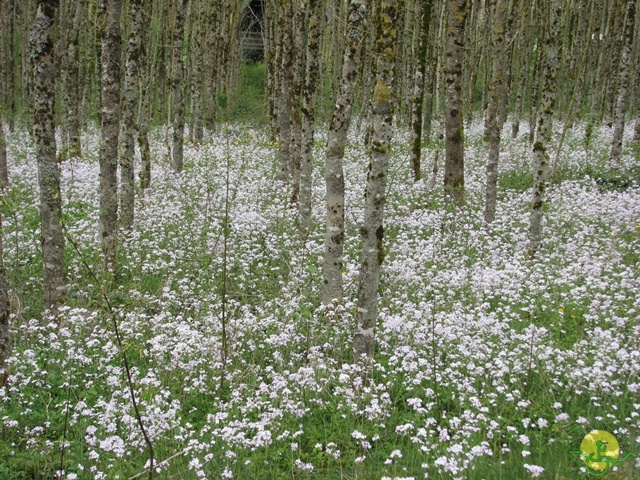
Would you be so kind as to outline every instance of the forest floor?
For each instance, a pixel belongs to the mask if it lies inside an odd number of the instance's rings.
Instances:
[[[145,471],[150,455],[134,413],[121,356],[126,352],[143,423],[153,444],[158,479],[236,478],[241,479],[571,479],[591,477],[576,452],[586,434],[595,429],[611,432],[620,444],[620,458],[640,451],[640,161],[637,153],[625,149],[620,166],[608,165],[611,129],[597,128],[588,152],[583,145],[584,127],[577,123],[568,133],[545,208],[543,248],[534,260],[526,259],[531,183],[528,129],[502,142],[497,219],[490,229],[482,224],[486,156],[479,120],[467,128],[466,163],[467,208],[460,213],[444,207],[440,177],[431,193],[425,180],[414,184],[409,177],[407,133],[396,132],[389,176],[384,264],[380,290],[376,353],[371,381],[363,383],[351,351],[367,158],[360,134],[352,133],[346,155],[345,306],[327,315],[320,306],[324,225],[323,137],[318,135],[315,154],[313,226],[306,240],[297,235],[295,213],[288,208],[289,192],[274,182],[277,150],[261,131],[234,124],[207,138],[204,145],[185,147],[185,171],[178,175],[170,169],[162,130],[153,131],[152,187],[137,198],[135,227],[120,243],[116,277],[102,275],[97,223],[99,132],[92,128],[83,135],[85,155],[62,163],[62,197],[67,239],[69,300],[56,317],[42,314],[40,234],[36,164],[32,143],[25,130],[8,135],[10,186],[2,205],[5,270],[12,289],[10,380],[0,391],[0,479],[126,479]],[[606,474],[609,479],[640,479],[640,459],[630,457]],[[425,148],[424,173],[433,170],[434,148]],[[114,319],[124,339],[121,347],[114,336]]]

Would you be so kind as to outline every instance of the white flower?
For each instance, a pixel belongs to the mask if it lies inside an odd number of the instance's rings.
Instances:
[[[555,423],[559,423],[564,421],[568,421],[569,419],[569,414],[565,413],[561,413],[556,416],[554,421]]]
[[[530,473],[533,478],[536,478],[540,476],[545,470],[544,468],[536,465],[523,464],[524,468]]]
[[[364,434],[357,430],[354,430],[351,435],[352,437],[353,438],[357,440],[364,440],[367,438]]]
[[[295,463],[294,461],[296,467],[304,471],[308,471],[310,472],[314,470],[314,466],[310,463],[305,463],[300,460],[301,459],[296,459]]]

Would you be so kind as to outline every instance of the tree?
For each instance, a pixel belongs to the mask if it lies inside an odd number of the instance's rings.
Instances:
[[[618,72],[618,92],[615,111],[614,132],[612,142],[610,157],[610,162],[614,164],[619,163],[620,156],[622,149],[622,143],[625,120],[628,86],[628,81],[631,59],[631,51],[633,44],[633,36],[635,24],[636,6],[636,0],[628,0],[626,11],[626,20],[623,35],[624,36]]]
[[[325,162],[326,202],[326,213],[325,248],[323,278],[324,285],[322,299],[324,306],[335,302],[341,303],[343,296],[342,280],[344,227],[344,176],[342,163],[351,116],[353,92],[361,56],[361,46],[366,16],[365,0],[350,0],[347,23],[346,46],[343,57],[342,68],[334,111],[329,128]]]
[[[69,15],[71,22],[68,26],[65,21],[61,26],[65,30],[60,32],[65,41],[64,50],[61,54],[61,64],[62,96],[65,113],[65,119],[62,139],[63,143],[62,155],[71,158],[81,156],[80,121],[79,69],[79,55],[78,48],[83,2],[67,2],[69,9],[67,13],[62,8],[61,23],[64,16]]]
[[[3,42],[2,63],[2,69],[4,74],[0,79],[4,84],[4,89],[3,107],[7,109],[4,113],[8,115],[8,123],[9,131],[13,131],[16,112],[14,73],[14,44],[15,0],[0,0],[1,11],[0,14],[0,29]]]
[[[131,20],[128,43],[126,53],[120,138],[122,146],[119,159],[121,179],[120,214],[120,225],[127,230],[132,229],[134,218],[135,189],[134,184],[134,163],[136,128],[136,109],[139,98],[139,80],[138,76],[139,68],[141,38],[143,17],[142,0],[131,0],[130,7],[130,16]]]
[[[446,62],[444,71],[446,87],[446,104],[445,127],[446,150],[444,176],[444,184],[446,193],[458,207],[463,207],[465,202],[464,181],[464,133],[462,107],[463,100],[462,75],[462,66],[464,50],[465,23],[468,12],[467,0],[450,0],[448,4],[448,13]]]
[[[363,226],[361,232],[363,240],[362,257],[358,286],[358,296],[353,350],[355,361],[360,361],[362,356],[373,357],[375,340],[375,326],[377,318],[377,297],[381,267],[385,254],[383,242],[384,234],[384,209],[386,198],[386,187],[393,126],[392,91],[394,66],[396,58],[396,34],[395,23],[398,5],[398,0],[383,0],[378,13],[376,29],[378,33],[374,54],[377,59],[377,70],[372,109],[372,131],[370,151],[370,162],[365,193],[365,205]]]
[[[504,22],[507,4],[507,0],[493,0],[492,42],[493,56],[492,77],[489,100],[485,121],[485,134],[489,147],[487,166],[487,172],[484,219],[486,223],[491,223],[495,218],[497,191],[497,170],[502,124],[499,115],[499,106],[502,91],[505,87],[503,83],[503,66],[505,61],[504,42]]]
[[[54,68],[54,45],[52,37],[54,15],[59,2],[55,0],[45,0],[38,3],[30,38],[31,60],[33,67],[33,108],[34,118],[33,133],[36,146],[40,200],[44,298],[46,308],[54,308],[62,301],[65,291],[64,239],[62,225],[61,191],[60,182],[60,168],[56,158],[56,146],[54,116],[55,81]]]
[[[280,44],[278,47],[280,54],[280,67],[278,79],[279,89],[278,111],[279,143],[278,166],[278,181],[285,182],[289,176],[290,172],[291,150],[291,73],[293,62],[293,21],[292,16],[293,4],[293,0],[283,0],[282,5],[278,5],[278,14],[281,25]]]
[[[315,100],[319,76],[319,52],[320,30],[320,19],[322,2],[318,0],[309,0],[309,13],[307,35],[306,62],[304,83],[302,97],[302,124],[301,129],[302,137],[300,169],[299,225],[300,230],[305,236],[308,231],[310,225],[311,211],[313,156],[315,105]]]
[[[421,18],[419,39],[417,67],[414,80],[414,91],[411,103],[412,132],[411,147],[411,160],[410,160],[414,181],[420,180],[421,176],[421,155],[422,141],[423,119],[423,107],[425,95],[427,56],[428,49],[429,27],[433,4],[433,0],[422,0],[420,4],[420,14]]]
[[[4,276],[4,272],[0,272],[0,388],[5,386],[8,375],[8,373],[5,367],[5,362],[9,355],[10,344],[9,341],[9,300],[8,302],[9,287]]]
[[[106,270],[114,270],[116,265],[118,216],[117,179],[118,145],[120,110],[120,53],[121,47],[120,24],[121,0],[104,0],[104,8],[106,12],[106,19],[102,41],[101,55],[102,99],[101,129],[100,170],[100,237]]]
[[[148,136],[151,113],[150,99],[151,77],[152,66],[150,60],[151,53],[147,45],[151,43],[150,29],[149,26],[150,22],[142,22],[141,40],[139,47],[139,66],[138,70],[139,76],[139,107],[137,125],[138,136],[137,138],[139,146],[141,159],[140,182],[140,186],[143,191],[147,189],[150,185],[151,179],[151,157]],[[151,2],[142,1],[142,5],[144,9],[143,16],[150,16],[148,10]]]
[[[197,4],[197,9],[192,2],[193,19],[192,50],[192,72],[191,87],[192,119],[191,136],[193,143],[198,145],[202,144],[204,136],[204,131],[202,95],[204,79],[202,73],[205,54],[203,47],[203,39],[206,38],[206,28],[205,24],[206,12],[206,0],[200,0]]]
[[[291,92],[290,109],[291,107],[290,122],[290,130],[291,134],[290,147],[290,159],[291,181],[292,190],[291,195],[291,205],[298,207],[301,171],[302,130],[301,94],[303,78],[303,69],[305,48],[304,47],[304,32],[306,28],[305,16],[306,10],[306,3],[300,0],[294,10],[293,27],[293,48]]]
[[[174,111],[173,134],[172,163],[173,168],[177,173],[183,170],[183,153],[184,137],[185,115],[185,103],[183,93],[183,42],[186,11],[188,0],[178,0],[174,30],[173,51],[173,69],[172,73],[173,81],[173,95]]]
[[[548,149],[551,142],[552,128],[552,118],[556,105],[556,81],[559,64],[559,52],[560,20],[562,11],[561,0],[551,0],[550,5],[549,27],[543,46],[543,61],[546,67],[542,83],[542,88],[536,133],[536,140],[533,146],[533,174],[532,207],[530,218],[528,256],[532,258],[536,254],[540,247],[542,239],[542,228],[543,206],[549,167],[549,158]]]

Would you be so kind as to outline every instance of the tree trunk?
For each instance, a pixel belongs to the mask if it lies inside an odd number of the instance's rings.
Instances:
[[[556,107],[556,91],[557,85],[556,81],[559,64],[559,52],[560,20],[562,9],[562,0],[551,0],[550,11],[549,30],[543,46],[543,61],[546,65],[541,94],[540,110],[538,115],[537,136],[533,148],[533,174],[532,209],[530,219],[528,257],[533,258],[540,248],[542,239],[542,229],[543,207],[549,167],[549,156],[548,151],[551,142],[553,113]]]
[[[421,157],[422,141],[423,119],[423,104],[425,96],[427,58],[430,19],[433,5],[433,0],[422,0],[420,12],[421,17],[419,41],[417,56],[418,56],[417,67],[414,80],[414,91],[411,103],[412,110],[411,114],[412,122],[411,154],[410,161],[414,181],[419,181],[421,177]]]
[[[292,69],[291,98],[290,102],[291,112],[290,118],[291,140],[290,144],[291,178],[292,189],[290,202],[292,206],[298,207],[298,203],[300,188],[301,164],[302,138],[301,95],[302,83],[302,72],[304,60],[304,31],[306,30],[305,19],[305,14],[306,10],[304,2],[300,2],[295,10],[293,29],[293,49],[294,57],[292,60]]]
[[[633,142],[636,148],[640,147],[640,67],[636,69],[635,84],[635,91],[639,93],[636,103],[636,114],[634,130]],[[638,56],[637,62],[640,62],[640,53]]]
[[[0,189],[3,193],[8,186],[9,179],[8,178],[7,152],[6,145],[6,139],[4,131],[4,125],[2,111],[0,111]]]
[[[0,202],[4,203],[4,198],[6,189],[8,186],[8,170],[7,161],[6,140],[4,132],[3,117],[1,109],[0,111]],[[3,225],[2,213],[0,210],[0,274],[4,274],[5,270],[4,265],[4,238],[2,225]],[[0,368],[2,366],[0,362]]]
[[[465,203],[464,180],[464,132],[462,106],[463,100],[463,88],[462,63],[464,51],[465,25],[468,9],[467,0],[450,0],[449,5],[449,13],[447,29],[447,46],[445,72],[447,110],[445,123],[446,145],[446,155],[444,175],[444,184],[447,195],[458,207],[463,207]]]
[[[4,272],[0,272],[0,388],[5,386],[8,375],[8,371],[5,367],[5,362],[9,355],[10,348],[9,325],[9,301],[8,297],[9,293],[9,286],[4,276]]]
[[[347,26],[346,45],[335,107],[328,134],[325,177],[326,187],[326,217],[325,248],[323,278],[324,285],[322,299],[324,306],[334,302],[341,303],[343,298],[342,279],[344,231],[344,176],[342,163],[351,116],[353,92],[361,56],[361,43],[363,39],[366,16],[365,0],[350,0]]]
[[[2,28],[2,34],[4,41],[3,45],[4,49],[3,70],[4,74],[2,78],[4,85],[4,93],[3,104],[6,109],[9,131],[13,133],[16,113],[16,104],[15,100],[16,94],[14,80],[15,76],[14,39],[15,7],[15,0],[0,0],[2,3],[2,14],[0,20],[0,25]]]
[[[79,56],[78,49],[80,24],[81,20],[83,2],[76,2],[74,11],[66,44],[66,48],[62,55],[63,96],[63,103],[65,111],[65,120],[67,132],[67,138],[62,139],[67,142],[67,147],[64,153],[67,158],[81,157],[80,119],[79,64]]]
[[[120,109],[120,52],[121,48],[120,23],[121,4],[119,0],[105,0],[106,16],[105,30],[102,40],[101,58],[102,80],[102,112],[101,116],[102,138],[100,153],[100,235],[106,271],[114,271],[116,265],[118,216],[117,179],[118,145]]]
[[[292,0],[285,0],[279,9],[281,25],[282,29],[280,50],[282,54],[279,79],[280,93],[278,118],[279,122],[279,146],[278,169],[277,179],[284,183],[290,175],[291,164],[291,73],[293,57],[293,30],[291,14],[292,6]]]
[[[121,191],[120,202],[120,224],[125,230],[129,230],[133,227],[134,215],[135,191],[134,184],[134,167],[136,124],[136,109],[139,98],[139,68],[141,37],[143,17],[142,6],[142,0],[131,0],[130,7],[131,22],[126,55],[126,67],[123,91],[122,118],[120,137],[122,146],[120,156]]]
[[[626,19],[624,30],[624,36],[618,72],[618,93],[615,112],[614,129],[610,157],[610,163],[617,165],[620,159],[625,121],[628,85],[628,81],[631,59],[631,49],[633,45],[633,36],[635,24],[636,4],[636,0],[628,0],[627,4]]]
[[[151,72],[153,66],[151,60],[151,53],[145,45],[151,45],[150,30],[150,22],[143,22],[141,36],[143,40],[139,47],[139,100],[139,106],[137,124],[138,136],[137,138],[140,151],[141,162],[140,179],[140,186],[143,191],[147,189],[150,185],[151,177],[151,159],[149,142],[148,137],[151,112],[150,104]],[[145,10],[143,17],[149,15],[146,10],[149,3],[142,0]]]
[[[315,107],[315,102],[319,77],[319,54],[321,0],[309,0],[309,16],[308,20],[305,77],[302,98],[302,146],[301,151],[300,174],[299,221],[299,227],[301,232],[305,237],[309,230],[311,218],[313,154]]]
[[[192,82],[192,96],[191,100],[192,108],[192,118],[193,118],[191,135],[195,144],[198,145],[202,144],[204,136],[204,129],[202,101],[203,81],[203,73],[204,54],[202,45],[202,41],[206,34],[205,30],[206,6],[205,0],[200,0],[197,12],[195,14],[195,21],[193,39],[193,52],[192,59],[193,65],[192,69],[193,73]]]
[[[56,158],[56,146],[54,116],[55,83],[54,68],[54,46],[52,38],[53,21],[57,4],[56,0],[40,1],[38,6],[30,37],[31,53],[31,62],[34,68],[33,85],[33,100],[34,124],[33,131],[36,148],[40,194],[40,199],[43,269],[44,303],[46,308],[55,308],[63,299],[65,287],[64,244],[61,203],[60,168]]]
[[[375,342],[375,328],[377,317],[377,298],[381,267],[385,254],[383,241],[384,233],[383,225],[387,178],[393,128],[392,100],[393,70],[396,54],[396,33],[395,24],[398,0],[382,0],[377,27],[378,35],[376,43],[375,55],[377,59],[377,77],[373,100],[373,125],[369,168],[365,193],[365,205],[363,227],[361,231],[363,242],[362,264],[360,270],[354,341],[354,361],[361,361],[363,356],[369,359],[373,358]]]
[[[184,124],[185,126],[185,103],[183,95],[183,49],[184,27],[188,0],[178,0],[177,11],[174,30],[173,53],[173,95],[174,111],[173,134],[172,159],[172,168],[177,172],[181,172],[183,168]]]
[[[493,6],[492,39],[493,58],[492,77],[489,100],[486,116],[485,136],[488,141],[488,157],[486,173],[486,185],[484,219],[487,224],[492,223],[495,218],[497,191],[498,164],[502,123],[499,117],[499,107],[502,91],[505,87],[503,83],[503,66],[505,61],[504,42],[504,22],[507,5],[507,0],[496,0]]]

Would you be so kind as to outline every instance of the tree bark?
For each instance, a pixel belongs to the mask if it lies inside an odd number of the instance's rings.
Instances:
[[[131,21],[126,56],[121,125],[120,137],[121,141],[121,150],[119,159],[121,179],[120,210],[120,224],[125,230],[129,230],[133,227],[134,215],[135,191],[134,184],[134,166],[136,127],[136,109],[139,98],[139,68],[141,37],[143,17],[142,6],[142,0],[131,0],[130,7],[130,15]]]
[[[151,112],[150,103],[151,73],[152,69],[151,58],[152,53],[146,45],[151,45],[149,22],[143,22],[141,36],[145,40],[140,43],[139,52],[140,56],[139,61],[139,106],[137,124],[138,136],[137,138],[140,151],[141,162],[140,179],[140,186],[143,191],[147,189],[150,185],[151,179],[151,162],[150,147],[148,137]],[[147,10],[150,3],[143,0],[144,15],[150,16]]]
[[[300,188],[301,167],[302,133],[301,92],[302,88],[304,56],[305,49],[304,42],[304,32],[306,28],[305,16],[306,10],[305,2],[300,1],[295,9],[293,28],[293,47],[291,97],[290,103],[291,111],[290,119],[291,139],[290,145],[291,177],[292,192],[290,204],[295,207],[299,207],[298,203]]]
[[[315,102],[319,77],[319,55],[321,0],[309,0],[309,16],[308,21],[305,76],[302,97],[302,138],[300,176],[299,219],[299,227],[301,232],[305,237],[309,230],[311,218],[313,157]]]
[[[183,77],[184,73],[183,60],[183,46],[184,30],[186,11],[188,0],[178,0],[177,11],[174,30],[173,53],[173,70],[172,74],[173,78],[174,111],[173,134],[172,157],[172,168],[177,172],[183,171],[183,157],[185,114],[185,103],[183,93]]]
[[[121,49],[120,22],[121,5],[120,0],[104,0],[104,5],[106,9],[106,20],[101,52],[102,88],[102,95],[101,134],[102,140],[100,152],[100,233],[105,269],[113,272],[116,266],[118,217],[117,178],[118,146],[120,109],[120,53]]]
[[[386,199],[386,187],[393,126],[392,93],[394,63],[396,59],[396,29],[394,28],[398,4],[398,0],[382,0],[377,22],[378,33],[375,52],[377,60],[377,77],[374,91],[372,120],[373,125],[370,156],[370,162],[365,193],[365,205],[363,226],[361,233],[363,240],[362,260],[359,278],[358,297],[353,350],[355,362],[363,361],[363,356],[370,360],[374,355],[375,338],[375,328],[377,317],[377,297],[381,267],[385,254],[383,241],[384,235],[384,207]]]
[[[417,67],[414,79],[414,90],[411,102],[412,111],[411,114],[412,127],[411,150],[410,165],[413,175],[414,181],[419,181],[421,177],[421,156],[422,142],[423,120],[423,107],[425,95],[427,58],[429,32],[429,28],[433,4],[433,0],[422,0],[420,4],[420,26],[419,43],[417,51]]]
[[[467,0],[450,0],[449,5],[449,12],[447,30],[447,44],[445,72],[447,112],[445,122],[446,148],[446,154],[444,174],[444,185],[447,196],[459,207],[463,207],[465,203],[464,180],[464,132],[462,107],[463,101],[463,87],[462,64],[464,51],[465,23],[468,11]]]
[[[640,147],[640,93],[639,94],[636,103],[636,116],[635,120],[634,131],[633,142],[636,148]],[[640,68],[640,64],[636,69],[635,84],[635,88],[636,92],[640,92]],[[640,63],[640,54],[638,54],[636,62]]]
[[[550,10],[549,29],[543,48],[543,61],[546,67],[544,76],[538,118],[536,134],[536,140],[533,146],[533,175],[532,208],[530,219],[528,257],[533,258],[540,248],[542,240],[542,229],[543,207],[549,167],[549,157],[548,150],[550,146],[552,133],[552,120],[556,105],[557,74],[559,66],[559,53],[560,19],[562,11],[562,0],[551,0]]]
[[[202,41],[206,34],[205,29],[206,7],[205,0],[200,0],[197,12],[193,15],[196,17],[194,23],[193,45],[192,66],[193,75],[191,83],[192,89],[192,96],[191,100],[192,108],[192,126],[191,133],[193,141],[196,145],[202,144],[204,137],[204,129],[202,97],[203,85],[203,71],[204,55]]]
[[[0,189],[3,193],[8,186],[9,179],[8,178],[7,152],[6,145],[6,139],[4,131],[4,121],[3,116],[0,110]]]
[[[324,285],[322,299],[324,306],[334,302],[341,303],[343,297],[342,278],[344,231],[344,176],[342,164],[351,117],[353,92],[361,56],[361,44],[364,34],[366,11],[365,0],[351,0],[349,5],[346,41],[341,74],[335,107],[328,134],[325,177],[326,187],[326,217],[325,248],[323,278]]]
[[[487,163],[484,220],[488,224],[494,222],[495,216],[497,193],[498,164],[502,124],[499,117],[499,108],[502,90],[505,88],[503,84],[503,66],[505,61],[504,42],[504,23],[507,4],[507,0],[498,0],[493,4],[492,39],[493,58],[492,77],[489,99],[485,121],[486,121],[485,134],[488,141],[488,159]]]
[[[80,24],[82,12],[82,6],[83,2],[76,2],[67,40],[65,50],[62,54],[63,94],[63,103],[65,111],[65,117],[67,134],[67,138],[63,138],[67,143],[67,149],[64,153],[67,158],[81,157],[80,118],[79,66],[79,56],[78,49]]]
[[[291,73],[293,58],[293,43],[292,0],[285,0],[279,10],[282,29],[280,50],[282,55],[280,61],[280,73],[278,82],[280,87],[279,92],[280,93],[278,119],[279,123],[279,141],[278,172],[277,179],[282,182],[286,181],[290,175],[291,167]]]
[[[636,0],[628,0],[626,12],[626,20],[624,28],[624,36],[618,72],[618,94],[616,102],[614,128],[610,157],[610,163],[617,165],[620,160],[620,156],[622,149],[623,133],[624,129],[628,87],[628,81],[631,59],[631,49],[633,45],[633,36],[635,24],[636,6]]]
[[[39,2],[32,27],[30,40],[31,52],[31,61],[34,69],[33,84],[33,106],[34,120],[33,133],[35,138],[40,198],[43,269],[44,303],[46,308],[54,308],[63,300],[65,287],[64,242],[62,223],[60,168],[56,158],[56,146],[54,116],[55,83],[54,66],[54,46],[52,38],[54,14],[59,2],[55,0],[48,0]]]
[[[6,140],[4,132],[3,117],[1,109],[0,111],[0,202],[4,203],[4,198],[6,189],[8,186],[8,170],[7,161]],[[5,270],[4,265],[4,238],[2,224],[3,226],[3,221],[2,212],[0,212],[0,274],[4,274]]]
[[[3,48],[4,46],[3,70],[4,74],[2,78],[4,85],[3,94],[4,92],[3,104],[8,114],[5,118],[8,122],[9,131],[13,133],[16,113],[16,105],[15,98],[16,96],[14,78],[15,78],[14,35],[15,11],[15,0],[0,0],[2,3],[2,14],[0,20],[0,24],[3,30],[2,34],[4,41]]]
[[[9,357],[10,348],[9,325],[9,286],[4,276],[4,272],[0,272],[0,388],[5,386],[8,375],[8,372],[5,366],[6,359]]]

